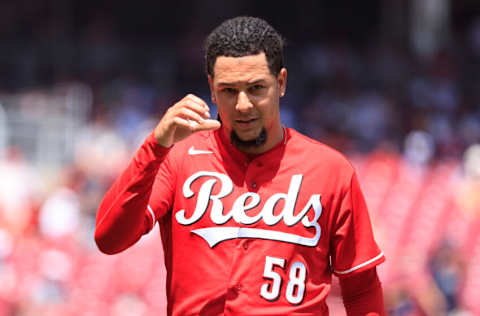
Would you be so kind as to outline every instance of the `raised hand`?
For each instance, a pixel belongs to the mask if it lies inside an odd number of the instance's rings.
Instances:
[[[209,106],[201,99],[193,94],[189,94],[169,108],[156,127],[154,133],[158,143],[164,147],[170,147],[175,143],[184,139],[194,133],[200,131],[218,129],[221,125],[220,121],[210,119]]]

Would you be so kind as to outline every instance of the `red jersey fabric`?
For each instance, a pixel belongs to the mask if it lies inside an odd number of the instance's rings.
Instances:
[[[325,300],[330,290],[332,273],[340,277],[347,276],[370,269],[385,260],[374,239],[366,205],[353,167],[340,153],[289,128],[284,128],[284,139],[268,152],[252,157],[241,152],[222,137],[220,130],[197,133],[168,149],[160,147],[152,133],[137,152],[132,162],[107,193],[97,213],[96,241],[100,249],[107,253],[116,253],[132,245],[159,222],[167,272],[168,315],[329,315]]]

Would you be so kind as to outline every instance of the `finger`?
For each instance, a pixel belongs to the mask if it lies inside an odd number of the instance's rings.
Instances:
[[[190,100],[204,107],[208,108],[208,106],[206,102],[204,100],[193,94],[189,94],[184,98]]]
[[[174,119],[173,117],[173,121],[177,126],[181,127],[194,131],[197,126],[199,126],[199,124],[194,121],[179,117],[175,117]]]
[[[211,116],[209,111],[207,109],[207,111],[203,113],[203,118],[208,119],[210,119]]]
[[[217,120],[205,119],[202,123],[195,127],[194,128],[195,131],[202,131],[211,130],[215,130],[221,127],[221,123]]]
[[[192,100],[188,99],[181,102],[180,101],[177,107],[182,108],[187,108],[197,113],[206,119],[210,118],[210,115],[208,106],[199,104]]]
[[[205,120],[203,116],[203,115],[200,114],[190,109],[185,107],[186,108],[182,108],[177,115],[185,119],[197,122],[199,124],[200,124]]]
[[[188,94],[186,98],[185,97],[186,101],[194,102],[194,103],[199,105],[208,113],[204,114],[209,116],[207,118],[211,117],[210,116],[209,111],[210,110],[208,104],[202,99],[192,94]]]

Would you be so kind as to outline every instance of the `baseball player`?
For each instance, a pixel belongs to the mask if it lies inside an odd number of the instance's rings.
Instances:
[[[130,164],[105,195],[97,215],[95,239],[100,251],[109,254],[117,253],[131,246],[158,223],[164,250],[167,280],[168,315],[329,315],[325,301],[331,287],[332,275],[339,277],[344,304],[348,315],[385,315],[382,290],[375,267],[385,260],[374,239],[366,205],[353,167],[340,153],[281,124],[279,114],[279,100],[286,92],[287,72],[283,63],[283,41],[280,35],[262,19],[250,17],[238,17],[225,21],[206,38],[206,66],[212,101],[218,106],[218,120],[211,119],[207,102],[190,93],[170,108],[136,153]]]

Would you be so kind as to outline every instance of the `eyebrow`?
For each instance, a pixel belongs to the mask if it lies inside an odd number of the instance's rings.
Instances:
[[[239,81],[235,81],[233,82],[220,82],[219,81],[218,86],[231,86],[244,82]],[[265,83],[267,81],[264,79],[260,79],[250,82],[245,83],[250,86],[253,85],[261,83]]]

